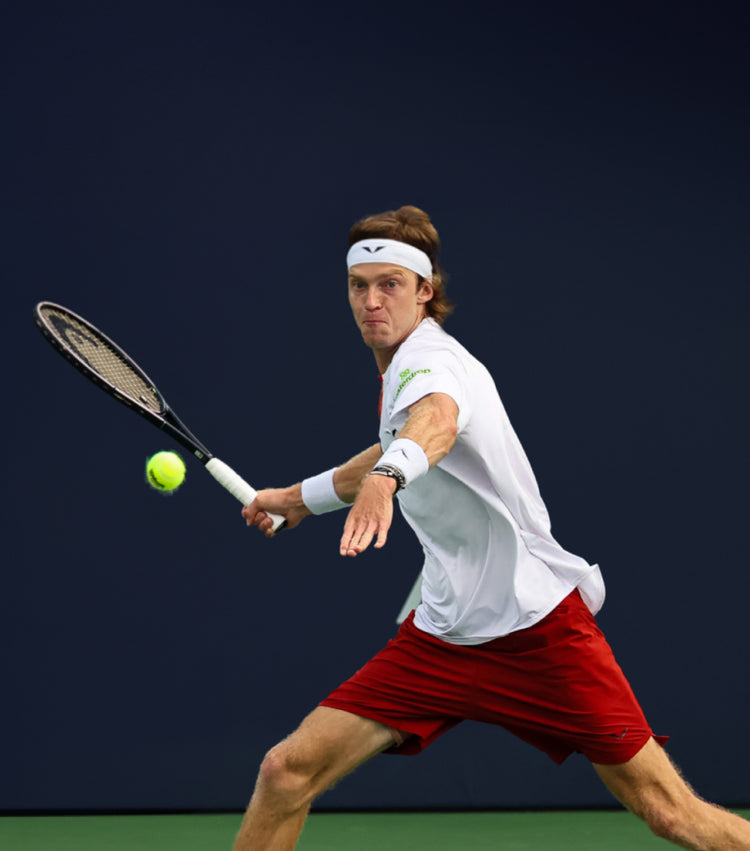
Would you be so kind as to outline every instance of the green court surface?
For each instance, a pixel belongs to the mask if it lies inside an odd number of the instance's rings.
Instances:
[[[574,851],[645,851],[675,847],[652,836],[644,825],[625,811],[601,811],[412,813],[314,813],[309,819],[297,848],[301,851],[491,851]],[[182,815],[7,816],[0,819],[0,848],[4,851],[171,851],[230,851],[241,818],[239,814]],[[740,813],[750,818],[750,809]]]

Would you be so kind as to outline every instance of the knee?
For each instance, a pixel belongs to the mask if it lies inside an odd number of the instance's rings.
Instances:
[[[711,821],[713,808],[692,793],[681,797],[660,796],[635,811],[645,822],[655,836],[685,847],[694,847],[692,844],[685,846],[685,842],[693,841]]]
[[[278,810],[294,811],[306,805],[314,796],[312,792],[312,784],[313,774],[295,761],[283,742],[270,750],[265,756],[260,767],[257,785],[259,793]]]
[[[683,817],[676,808],[666,804],[661,804],[649,808],[645,811],[637,814],[644,820],[651,831],[655,836],[672,842],[683,835]]]

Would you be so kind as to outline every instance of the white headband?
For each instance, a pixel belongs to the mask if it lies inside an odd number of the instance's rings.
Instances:
[[[391,263],[402,266],[431,281],[433,274],[432,264],[427,254],[421,250],[405,242],[389,239],[370,238],[358,241],[349,249],[347,256],[347,268],[364,263]]]

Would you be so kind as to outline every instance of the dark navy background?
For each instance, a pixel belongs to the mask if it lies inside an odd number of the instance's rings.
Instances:
[[[347,4],[193,2],[26,4],[3,14],[2,37],[4,481],[0,810],[233,809],[245,806],[262,754],[394,633],[396,615],[420,565],[419,548],[399,520],[385,550],[342,561],[336,553],[343,513],[317,518],[271,542],[243,526],[239,506],[192,460],[184,489],[169,499],[149,490],[142,475],[146,457],[174,444],[77,375],[44,341],[32,325],[32,306],[41,299],[57,300],[90,319],[134,355],[208,447],[258,486],[287,484],[345,460],[376,439],[377,371],[347,312],[344,259],[348,227],[359,216],[413,202],[429,211],[440,230],[456,313],[446,326],[489,366],[536,471],[560,542],[602,567],[610,594],[599,618],[656,731],[671,734],[670,751],[701,794],[730,805],[750,803],[747,675],[748,191],[747,6],[727,3],[573,3]],[[600,805],[613,803],[581,756],[560,767],[498,729],[464,724],[417,759],[377,758],[319,801],[322,808]]]

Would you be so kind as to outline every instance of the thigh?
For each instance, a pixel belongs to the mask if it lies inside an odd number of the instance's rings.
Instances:
[[[499,723],[522,739],[542,749],[556,762],[561,762],[573,752],[580,752],[595,764],[622,764],[636,755],[654,734],[633,691],[589,609],[576,590],[544,619],[527,630],[520,630],[479,648],[487,672],[479,677],[482,715],[477,715],[477,720]],[[497,661],[492,657],[495,650],[499,656]],[[493,722],[493,711],[498,720]],[[661,743],[666,737],[657,737]]]
[[[397,732],[379,722],[331,707],[318,707],[308,715],[294,732],[273,749],[282,755],[286,768],[307,775],[313,775],[320,780],[321,788],[326,787],[375,755],[392,746],[399,736]]]
[[[593,763],[595,770],[615,797],[628,809],[642,816],[661,803],[668,802],[673,804],[686,803],[694,800],[693,792],[673,764],[664,750],[652,737],[636,755],[625,763],[606,765]]]

